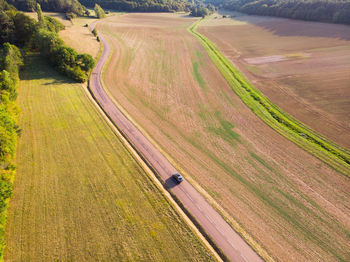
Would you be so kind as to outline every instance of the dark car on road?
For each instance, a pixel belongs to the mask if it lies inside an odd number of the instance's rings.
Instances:
[[[183,178],[180,174],[176,173],[172,175],[172,177],[178,184],[182,182],[183,180]]]

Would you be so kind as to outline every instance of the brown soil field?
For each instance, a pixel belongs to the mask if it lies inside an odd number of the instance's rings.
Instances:
[[[227,220],[238,222],[274,259],[282,261],[333,261],[350,259],[350,219],[349,215],[350,199],[350,180],[332,169],[271,129],[251,112],[235,94],[210,60],[200,43],[186,29],[195,19],[175,14],[138,14],[134,13],[105,19],[99,22],[96,29],[109,40],[114,51],[104,73],[104,83],[114,98],[160,148],[170,156],[186,178],[198,188],[204,189],[210,201],[218,203],[223,213],[227,213]]]
[[[279,18],[239,15],[235,14],[232,18],[222,18],[218,16],[204,20],[197,30],[212,40],[223,53],[227,57],[245,74],[247,78],[273,102],[286,112],[324,136],[350,150],[350,26],[300,21]]]

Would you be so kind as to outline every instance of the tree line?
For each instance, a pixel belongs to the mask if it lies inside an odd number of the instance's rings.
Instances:
[[[184,11],[189,12],[193,4],[185,0],[80,0],[80,3],[87,7],[93,8],[96,4],[100,5],[103,9],[110,9],[118,11],[141,12],[175,12]]]
[[[16,104],[17,91],[19,80],[18,71],[19,73],[19,68],[23,63],[22,55],[17,47],[8,43],[6,43],[0,47],[0,258],[2,258],[5,245],[5,233],[4,228],[7,217],[6,212],[8,201],[12,194],[12,183],[16,169],[14,161],[17,139],[18,135],[20,131],[17,125],[18,108]]]
[[[350,0],[209,0],[209,2],[213,3],[222,8],[241,12],[249,14],[259,15],[274,16],[296,19],[311,21],[316,21],[336,23],[350,24]]]
[[[89,11],[77,0],[7,0],[9,4],[13,5],[15,7],[19,10],[24,11],[34,11],[36,8],[36,4],[39,3],[43,11],[59,12],[66,13],[67,18],[71,19],[77,16],[89,15]]]

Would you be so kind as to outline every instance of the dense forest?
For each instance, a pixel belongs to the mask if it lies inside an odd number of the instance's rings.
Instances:
[[[87,9],[82,5],[80,4],[78,0],[7,0],[9,4],[13,5],[14,6],[19,10],[24,11],[34,11],[36,7],[36,4],[39,3],[42,9],[42,10],[46,11],[57,12],[61,12],[69,14],[73,14],[78,16],[82,16],[88,13]]]
[[[259,15],[274,16],[311,21],[317,21],[337,23],[350,24],[350,0],[209,0],[205,2],[214,4],[222,8],[241,12],[249,14]]]
[[[173,12],[184,11],[189,12],[193,4],[185,0],[80,0],[80,3],[87,7],[93,8],[96,3],[105,9],[110,9],[120,11],[143,12]]]

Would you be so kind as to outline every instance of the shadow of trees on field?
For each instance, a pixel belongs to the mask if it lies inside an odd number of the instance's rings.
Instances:
[[[42,57],[38,54],[30,54],[25,57],[24,62],[24,66],[20,72],[20,80],[31,80],[46,79],[50,79],[50,82],[45,83],[42,85],[52,85],[65,84],[76,83],[75,81],[63,75],[58,72]]]
[[[317,22],[299,20],[295,20],[286,18],[263,16],[240,14],[232,14],[230,19],[242,22],[250,23],[263,28],[268,31],[276,35],[281,36],[287,36],[318,37],[339,39],[341,40],[350,41],[350,26],[348,25]],[[225,12],[218,13],[221,14],[231,15],[229,13]]]

